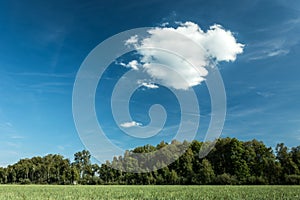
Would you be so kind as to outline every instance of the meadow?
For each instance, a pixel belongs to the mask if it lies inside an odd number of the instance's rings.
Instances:
[[[240,199],[259,199],[263,200],[278,199],[300,199],[300,186],[179,186],[107,186],[69,186],[47,185],[0,185],[0,200],[56,200],[62,199],[65,200],[94,200],[101,199],[105,200],[118,199],[135,200],[139,199],[162,200],[173,199],[171,200],[180,199],[215,199],[222,200],[229,199],[227,200]]]

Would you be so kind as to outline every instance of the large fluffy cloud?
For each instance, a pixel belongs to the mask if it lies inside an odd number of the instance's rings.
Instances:
[[[192,22],[180,23],[177,28],[169,27],[158,27],[148,30],[149,36],[145,38],[140,38],[136,35],[128,39],[125,43],[127,45],[134,45],[137,49],[138,53],[142,56],[140,63],[130,63],[125,66],[130,67],[136,70],[140,67],[149,74],[153,79],[157,79],[167,86],[177,89],[183,89],[185,90],[202,82],[208,74],[207,67],[214,65],[221,61],[235,61],[237,54],[242,54],[244,45],[237,42],[232,32],[219,25],[213,25],[207,31],[203,31],[198,25]]]

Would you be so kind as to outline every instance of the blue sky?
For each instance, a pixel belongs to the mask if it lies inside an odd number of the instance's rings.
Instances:
[[[72,92],[76,74],[89,52],[105,39],[118,33],[132,28],[158,26],[167,22],[172,26],[179,22],[190,21],[200,26],[204,31],[214,24],[219,24],[233,33],[237,41],[245,45],[243,53],[238,55],[234,62],[219,62],[218,67],[222,76],[227,96],[227,114],[222,137],[236,137],[242,140],[260,139],[273,148],[278,142],[283,142],[289,146],[298,146],[300,141],[300,76],[300,41],[299,37],[300,27],[300,2],[291,0],[239,1],[235,0],[221,1],[214,0],[210,1],[188,0],[186,1],[92,1],[88,2],[82,1],[0,1],[0,8],[0,165],[4,166],[15,162],[21,158],[52,153],[59,153],[72,159],[75,152],[85,148],[77,134],[72,115]],[[167,141],[174,127],[178,122],[178,103],[166,88],[160,87],[159,90],[141,90],[133,95],[133,102],[143,102],[142,107],[132,102],[131,109],[133,118],[143,124],[148,123],[147,110],[152,103],[162,103],[170,113],[165,131]],[[202,113],[199,131],[196,138],[201,140],[209,122],[210,102],[205,83],[194,88],[200,101],[199,105]],[[121,146],[130,148],[145,141],[129,142],[121,135],[109,113],[102,122],[104,129],[110,132],[110,138]],[[96,98],[97,115],[108,111],[104,105],[110,92],[109,82],[103,87],[99,86]],[[117,76],[125,73],[127,69],[120,67],[107,72],[107,76]],[[157,143],[164,135],[148,142]],[[120,60],[126,61],[126,56]]]

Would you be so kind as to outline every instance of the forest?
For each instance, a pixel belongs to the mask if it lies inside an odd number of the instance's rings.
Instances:
[[[282,143],[278,144],[273,151],[271,147],[267,147],[263,142],[255,140],[247,141],[241,141],[235,138],[220,138],[208,155],[203,158],[199,157],[199,151],[202,145],[208,145],[198,141],[186,142],[173,141],[169,144],[163,141],[156,146],[147,145],[126,151],[123,156],[116,157],[112,160],[100,165],[91,162],[91,155],[89,151],[85,150],[75,153],[73,161],[58,154],[50,154],[43,157],[37,156],[37,157],[22,159],[16,163],[5,167],[0,167],[0,184],[54,184],[67,185],[71,184],[94,185],[102,184],[139,185],[214,185],[240,185],[244,184],[251,185],[300,184],[300,146],[289,148]],[[177,151],[183,147],[187,147],[185,151],[182,155],[169,165],[164,166],[165,157],[157,160],[155,164],[158,170],[154,169],[149,169],[150,172],[144,173],[138,173],[128,172],[128,169],[143,166],[147,166],[147,162],[152,162],[148,159],[138,159],[135,157],[136,153],[151,153],[163,148],[162,152],[166,155],[174,155],[173,151]]]

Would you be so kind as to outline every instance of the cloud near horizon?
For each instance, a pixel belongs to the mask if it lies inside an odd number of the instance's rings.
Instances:
[[[139,62],[135,60],[131,61],[127,64],[121,64],[122,66],[129,67],[135,70],[142,69],[147,73],[155,80],[160,80],[162,84],[175,89],[181,89],[186,90],[201,83],[208,74],[207,67],[214,66],[222,61],[228,62],[232,62],[236,60],[237,55],[243,53],[243,44],[237,42],[232,32],[224,29],[221,25],[216,24],[212,26],[205,32],[196,24],[192,22],[187,22],[183,23],[180,23],[178,27],[156,27],[148,30],[149,37],[141,38],[135,35],[125,41],[125,45],[132,45],[137,48],[138,53],[142,56]],[[197,44],[201,48],[194,49],[191,47],[191,43]],[[158,63],[163,63],[163,65],[157,64]]]

